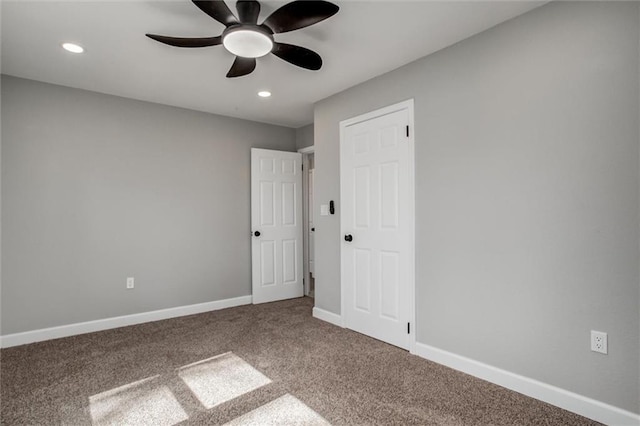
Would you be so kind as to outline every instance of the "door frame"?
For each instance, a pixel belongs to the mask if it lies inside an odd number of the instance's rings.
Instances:
[[[342,166],[341,151],[346,138],[346,127],[406,109],[408,113],[409,136],[408,140],[409,162],[408,166],[409,182],[408,193],[414,195],[409,197],[408,204],[410,220],[408,224],[409,230],[408,253],[410,266],[408,274],[409,278],[409,289],[410,305],[409,320],[410,324],[409,343],[409,353],[416,354],[416,312],[415,277],[415,136],[414,113],[414,99],[410,99],[344,120],[339,122],[340,138],[339,146],[340,158],[340,171]],[[344,247],[341,236],[345,234],[344,224],[341,212],[340,221],[340,233],[338,237],[340,242],[341,274],[340,273],[342,326],[347,328],[345,310],[345,301],[346,287],[343,283],[344,269],[342,258]],[[342,176],[340,182],[340,193],[342,198]]]
[[[315,148],[313,145],[296,150],[302,155],[303,174],[302,177],[303,181],[302,186],[303,196],[302,194],[303,212],[303,265],[304,287],[304,295],[309,297],[310,291],[311,275],[309,265],[310,242],[309,239],[309,207],[308,203],[309,193],[309,180],[308,176],[309,168],[309,155],[313,155],[315,152]]]

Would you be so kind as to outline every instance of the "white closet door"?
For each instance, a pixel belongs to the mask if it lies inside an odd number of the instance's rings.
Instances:
[[[408,127],[409,114],[407,108],[344,127],[341,143],[341,180],[342,276],[345,327],[409,350],[410,343],[409,324],[412,313],[411,306],[413,238],[410,233],[412,228],[412,198],[409,167],[410,157]]]

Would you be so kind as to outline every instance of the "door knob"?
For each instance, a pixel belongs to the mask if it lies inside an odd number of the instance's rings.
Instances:
[[[258,231],[255,231],[254,234],[254,236],[258,237],[262,234]]]
[[[353,238],[351,234],[347,234],[344,236],[344,240],[348,242],[350,242],[354,239]]]
[[[315,232],[315,227],[311,228],[311,231],[314,232]]]

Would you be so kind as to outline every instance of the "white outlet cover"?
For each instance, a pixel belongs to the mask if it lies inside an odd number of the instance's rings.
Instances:
[[[598,353],[607,354],[608,352],[608,342],[607,333],[591,330],[591,350]]]
[[[126,288],[129,289],[133,289],[134,287],[134,278],[132,277],[128,277],[126,281]]]

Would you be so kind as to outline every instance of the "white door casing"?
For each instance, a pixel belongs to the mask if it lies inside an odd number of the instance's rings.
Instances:
[[[312,177],[312,170],[314,166],[314,145],[306,147],[297,150],[302,156],[303,171],[302,175],[303,189],[302,188],[303,198],[303,250],[304,294],[312,297],[311,287],[313,268],[313,263],[309,257],[313,255],[314,245],[313,240],[311,218],[313,215],[313,207],[312,200],[313,196]]]
[[[252,240],[252,287],[254,304],[299,297],[303,297],[302,240],[302,172],[301,154],[297,153],[251,148],[251,204]]]
[[[309,246],[309,272],[312,278],[314,277],[315,271],[315,244],[314,237],[315,233],[314,216],[314,212],[313,208],[314,202],[314,180],[315,170],[310,168],[308,178],[308,219],[309,221],[308,226],[309,232],[308,236]]]
[[[414,257],[414,163],[413,134],[413,101],[411,100],[347,120],[340,123],[341,219],[341,263],[342,313],[344,326],[402,348],[412,350],[415,342],[414,317],[415,296]]]

